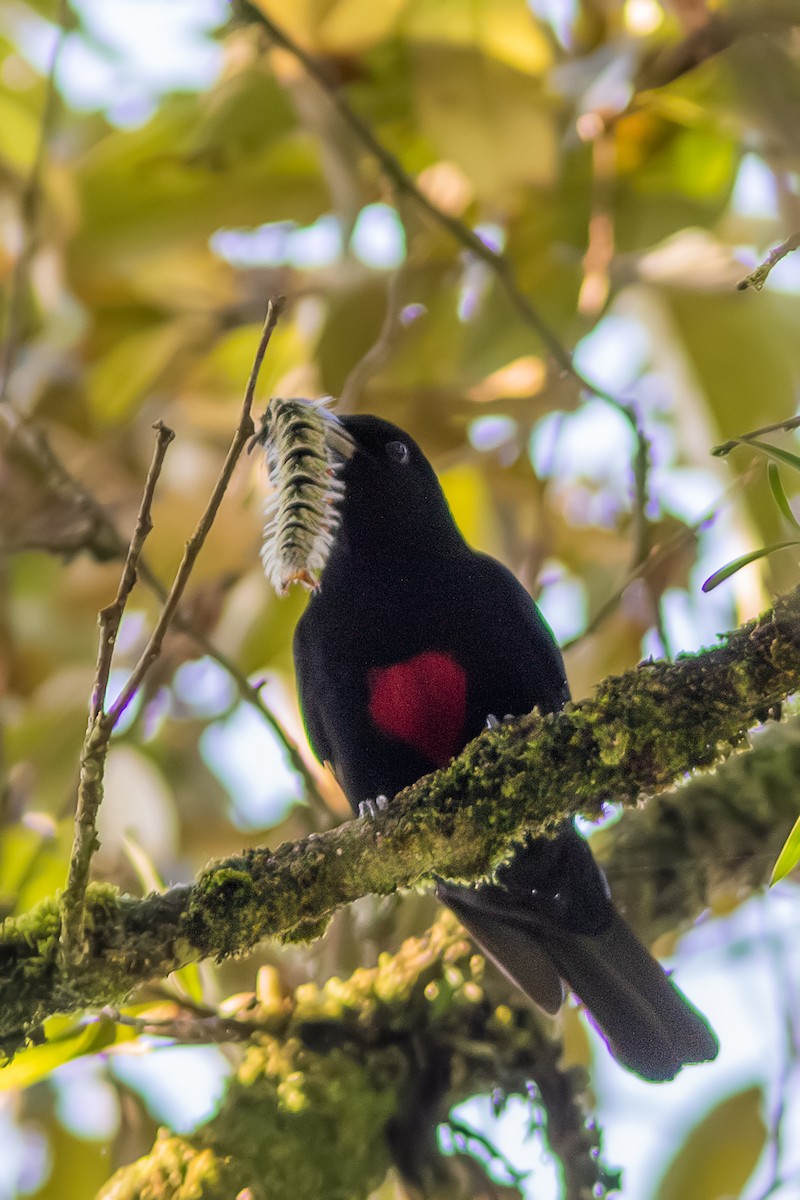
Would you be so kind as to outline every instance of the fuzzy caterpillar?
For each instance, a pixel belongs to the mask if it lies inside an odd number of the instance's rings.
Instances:
[[[330,398],[319,401],[273,398],[269,403],[254,441],[264,446],[270,481],[275,491],[266,501],[261,559],[266,576],[278,595],[285,595],[292,583],[299,583],[311,590],[315,590],[333,544],[339,519],[338,507],[345,487],[335,473],[343,454],[347,454],[344,431],[338,434],[327,408]]]

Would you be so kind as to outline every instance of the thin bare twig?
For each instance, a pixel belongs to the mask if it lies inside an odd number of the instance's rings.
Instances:
[[[726,442],[711,448],[711,454],[716,457],[725,457],[740,445],[761,437],[765,434],[776,432],[790,432],[800,426],[800,416],[796,416],[784,422],[774,423],[748,432]]]
[[[350,412],[369,381],[373,376],[388,360],[398,328],[400,305],[400,287],[402,270],[398,268],[390,277],[387,287],[385,316],[376,340],[352,368],[347,377],[341,391],[337,405],[337,412]]]
[[[566,651],[594,632],[615,609],[629,586],[638,579],[645,577],[668,556],[673,554],[692,541],[702,529],[716,518],[723,503],[730,499],[734,491],[739,492],[743,482],[739,480],[735,485],[728,489],[699,517],[689,525],[678,530],[666,541],[653,550],[650,554],[631,569],[621,583],[606,599],[594,613],[581,633],[563,645],[562,650]]]
[[[292,39],[261,7],[258,14],[259,22],[266,28],[274,42],[294,57],[325,94],[342,119],[373,158],[398,193],[405,195],[436,224],[487,266],[498,281],[519,317],[537,334],[559,367],[574,378],[588,392],[603,400],[619,411],[629,423],[637,439],[638,450],[634,470],[637,518],[636,553],[642,557],[646,551],[646,519],[648,443],[640,426],[636,408],[593,382],[578,369],[571,354],[518,285],[512,266],[504,256],[490,247],[465,223],[441,209],[422,192],[396,156],[381,143],[368,123],[352,108],[341,90],[335,86],[316,60]]]
[[[20,197],[20,215],[22,227],[22,242],[11,277],[6,305],[2,343],[0,347],[0,403],[7,401],[10,379],[16,361],[22,300],[32,260],[36,250],[38,208],[41,195],[41,183],[47,145],[54,113],[57,94],[55,80],[58,63],[65,41],[69,8],[66,0],[60,0],[57,17],[58,30],[46,77],[44,100],[39,128],[39,135],[30,171]]]
[[[517,1169],[504,1153],[483,1133],[477,1130],[462,1120],[455,1120],[451,1118],[447,1123],[454,1141],[458,1145],[459,1141],[466,1152],[469,1152],[469,1143],[473,1142],[485,1150],[491,1161],[499,1163],[507,1174],[515,1187],[519,1187],[530,1173],[530,1171]]]
[[[19,439],[24,448],[45,471],[49,481],[85,514],[90,526],[84,547],[102,562],[121,557],[126,553],[126,543],[107,511],[85,484],[71,473],[52,447],[44,431],[34,428],[7,405],[0,407],[0,419],[6,424],[10,437]],[[191,620],[179,611],[173,617],[173,625],[192,638],[199,648],[227,672],[235,683],[242,699],[258,711],[279,739],[293,768],[303,780],[307,799],[319,819],[329,823],[331,812],[319,792],[313,775],[305,763],[297,747],[265,704],[258,689],[253,686],[233,661],[220,650],[207,635],[197,628]],[[138,577],[163,604],[169,592],[142,555],[138,567]]]
[[[95,679],[91,697],[89,718],[81,754],[75,829],[67,882],[61,901],[61,929],[60,952],[66,964],[81,956],[84,942],[84,905],[92,856],[97,844],[97,816],[102,799],[105,762],[112,727],[103,723],[103,711],[117,633],[127,602],[136,580],[137,566],[146,539],[152,528],[151,510],[155,489],[169,444],[174,438],[174,432],[158,421],[155,426],[156,442],[144,489],[136,522],[114,601],[100,613],[100,634]]]
[[[800,249],[800,230],[790,236],[778,246],[772,249],[765,260],[747,276],[736,285],[738,290],[742,291],[751,288],[756,291],[761,291],[770,273],[776,265],[791,253]]]
[[[109,1017],[119,1024],[135,1029],[138,1034],[167,1038],[179,1044],[198,1045],[249,1041],[259,1027],[257,1023],[224,1016],[213,1011],[201,1016],[181,1010],[173,1017],[157,1018],[137,1017],[126,1014],[112,1007],[108,1007],[100,1014]]]
[[[270,300],[258,347],[246,388],[239,422],[222,468],[207,505],[192,535],[186,544],[183,556],[155,627],[127,683],[101,721],[106,726],[112,729],[132,700],[149,670],[160,654],[162,643],[176,612],[190,575],[215,518],[241,453],[254,434],[255,430],[251,414],[256,385],[262,361],[284,302],[283,297]]]
[[[62,924],[59,951],[65,966],[80,959],[84,952],[84,905],[92,856],[97,844],[96,818],[102,799],[105,761],[111,734],[161,651],[163,641],[223,498],[242,450],[253,435],[252,406],[261,364],[284,301],[280,298],[269,301],[263,329],[244,395],[240,419],[224,463],[206,507],[187,545],[160,615],[147,644],[121,693],[106,712],[105,697],[116,634],[127,599],[135,581],[138,562],[151,522],[150,511],[154,489],[172,433],[158,422],[157,443],[115,602],[101,614],[101,637],[89,722],[81,756],[79,789],[74,840],[67,883],[61,902]]]
[[[174,432],[158,420],[153,427],[156,432],[156,447],[146,480],[139,512],[134,531],[128,550],[115,601],[100,612],[101,636],[97,678],[93,691],[90,714],[92,720],[98,717],[104,708],[114,646],[128,597],[137,579],[139,564],[145,541],[152,529],[151,507],[156,484],[160,474],[167,449],[175,436]]]

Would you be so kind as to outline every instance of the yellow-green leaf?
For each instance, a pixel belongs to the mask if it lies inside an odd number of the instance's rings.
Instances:
[[[774,866],[769,886],[774,886],[789,874],[797,865],[800,861],[800,817],[798,817],[782,849]]]
[[[661,1200],[719,1200],[723,1198],[739,1196],[758,1162],[766,1141],[767,1134],[761,1110],[763,1098],[760,1088],[753,1086],[726,1098],[706,1115],[694,1128],[669,1166],[660,1185],[654,1193]]]
[[[552,62],[550,43],[525,0],[472,0],[468,4],[461,0],[410,0],[401,28],[408,38],[417,42],[477,48],[484,56],[530,74],[541,74]]]
[[[33,1193],[28,1193],[30,1200],[83,1200],[96,1194],[108,1177],[110,1157],[108,1145],[104,1141],[77,1136],[67,1129],[54,1115],[46,1126],[49,1172],[42,1186]]]
[[[19,171],[29,170],[33,159],[41,121],[39,117],[16,99],[6,94],[0,93],[0,158]]]
[[[161,324],[135,333],[117,342],[112,350],[99,362],[89,377],[89,400],[94,413],[104,423],[113,424],[130,416],[132,411],[160,381],[165,373],[174,366],[182,352],[201,345],[207,338],[208,332],[204,321],[184,320],[180,319],[165,325]]]
[[[796,539],[766,546],[739,557],[731,561],[707,578],[702,585],[702,591],[708,593],[745,566],[778,550],[800,545],[800,541]]]
[[[115,1043],[132,1040],[138,1035],[131,1027],[116,1024],[110,1016],[102,1015],[88,1019],[57,1018],[46,1023],[45,1034],[50,1035],[44,1044],[32,1046],[19,1052],[9,1064],[0,1068],[0,1091],[24,1088],[48,1076],[51,1072],[67,1062],[79,1057],[95,1053]]]
[[[282,0],[253,0],[254,7],[273,19],[290,37],[302,46],[319,54],[347,56],[362,53],[392,34],[407,0],[348,0],[294,0],[288,5]]]
[[[793,511],[781,479],[779,469],[776,463],[770,462],[768,466],[768,478],[773,497],[785,518],[794,528],[800,530],[800,524]]]
[[[411,48],[415,95],[421,128],[443,158],[454,160],[469,177],[478,196],[489,202],[525,186],[546,188],[554,182],[557,160],[557,140],[553,113],[537,79],[485,55],[478,48],[425,44]]]

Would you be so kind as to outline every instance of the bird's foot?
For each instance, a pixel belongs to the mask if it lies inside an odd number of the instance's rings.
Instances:
[[[368,816],[374,820],[389,806],[389,799],[384,795],[380,794],[374,800],[368,799],[359,803],[358,816],[360,818]]]
[[[501,720],[494,714],[489,713],[486,718],[486,728],[491,729],[495,729],[504,724],[514,720],[516,715],[512,714],[506,714]]]

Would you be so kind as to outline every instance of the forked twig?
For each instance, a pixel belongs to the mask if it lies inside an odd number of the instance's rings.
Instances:
[[[103,723],[105,700],[117,635],[127,602],[136,581],[137,567],[146,539],[152,528],[151,510],[155,489],[168,447],[175,435],[172,430],[158,421],[155,426],[156,441],[135,525],[115,598],[99,615],[100,633],[96,669],[87,728],[81,752],[75,828],[66,886],[61,901],[61,953],[66,963],[79,955],[83,940],[84,898],[89,878],[91,859],[97,844],[97,816],[102,799],[105,761],[111,729],[106,730]]]
[[[104,718],[104,722],[111,727],[119,720],[138,690],[151,666],[159,656],[164,638],[174,616],[197,558],[213,523],[241,453],[252,437],[255,430],[252,418],[252,408],[256,384],[262,361],[284,302],[283,297],[270,300],[259,344],[246,388],[240,419],[224,463],[205,510],[185,547],[183,556],[155,627],[128,681]]]
[[[153,494],[172,432],[159,423],[157,428],[157,443],[115,601],[100,615],[101,637],[88,726],[81,755],[75,833],[66,887],[61,902],[61,932],[59,950],[63,966],[68,967],[85,954],[84,922],[86,893],[92,856],[97,845],[97,817],[103,794],[103,778],[109,742],[115,725],[126,710],[161,651],[163,641],[184,592],[195,563],[210,530],[240,456],[254,432],[252,409],[255,390],[262,361],[283,305],[283,298],[271,299],[245,392],[240,418],[227,455],[205,509],[185,547],[183,557],[150,638],[128,680],[112,705],[105,710],[105,698],[116,636],[127,599],[135,581],[138,561],[151,524],[150,512]]]

